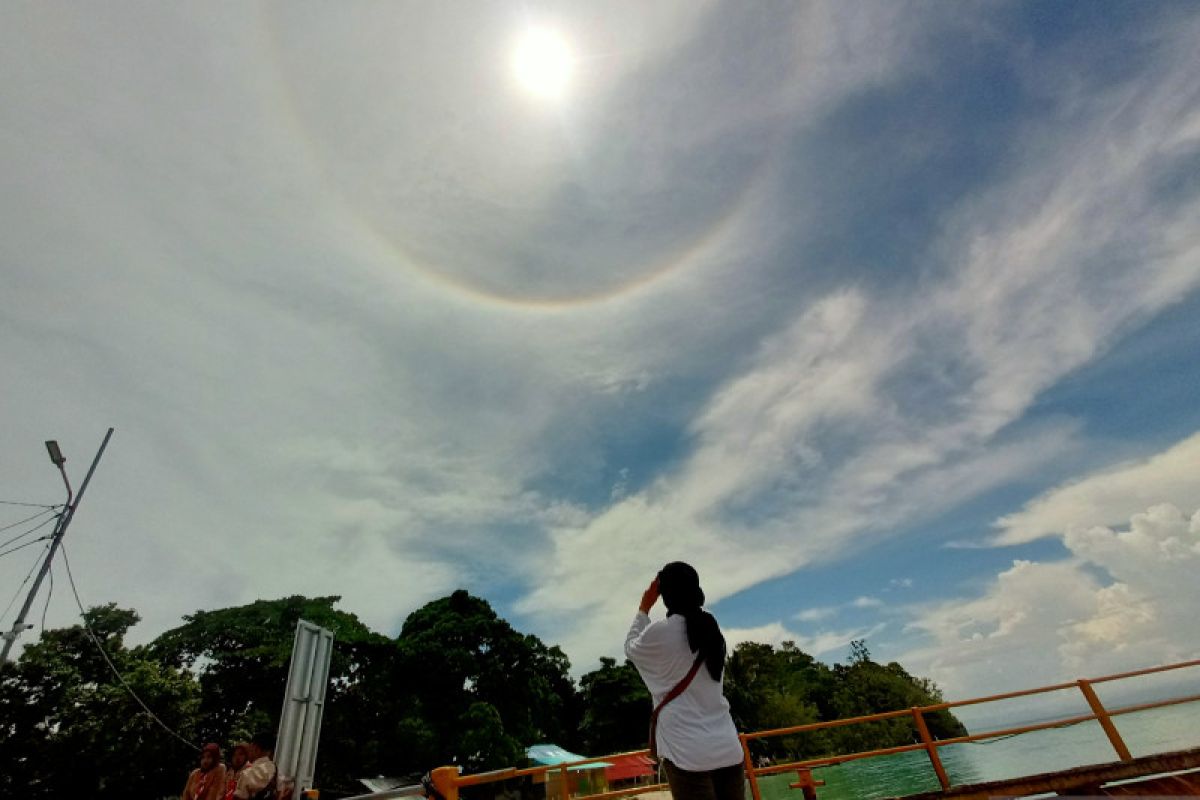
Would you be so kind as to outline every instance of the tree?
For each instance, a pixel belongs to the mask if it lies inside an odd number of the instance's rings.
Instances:
[[[26,647],[18,661],[0,667],[0,752],[4,753],[4,767],[0,771],[0,793],[28,798],[93,797],[97,798],[156,797],[178,793],[198,753],[166,732],[142,709],[114,675],[82,624],[43,632],[40,640]],[[166,726],[193,740],[198,716],[199,688],[190,673],[156,661],[145,648],[125,648],[124,637],[139,618],[136,612],[110,604],[87,610],[84,618],[127,683]]]
[[[297,621],[303,619],[334,632],[334,642],[323,722],[318,774],[323,786],[353,790],[357,777],[388,770],[403,733],[414,733],[412,726],[397,727],[394,690],[398,657],[394,642],[370,630],[354,615],[334,608],[340,597],[290,597],[211,611],[200,611],[184,617],[185,624],[162,634],[150,645],[153,653],[164,662],[197,671],[201,692],[199,731],[205,740],[227,743],[243,740],[257,729],[275,727],[281,709]]]
[[[873,661],[863,642],[852,642],[850,664],[834,666],[836,684],[831,698],[834,711],[838,718],[866,715],[935,704],[943,700],[934,683],[927,680],[914,678],[897,662],[881,665]],[[841,750],[862,750],[910,744],[918,737],[913,721],[908,716],[840,728],[833,737]],[[966,735],[966,728],[947,710],[928,715],[927,722],[931,735],[938,737]]]
[[[649,719],[652,709],[651,698],[635,667],[628,661],[618,667],[614,658],[602,657],[600,668],[584,675],[580,681],[580,698],[583,711],[580,727],[580,742],[583,752],[593,754],[607,754],[639,749],[647,745]]]
[[[498,715],[505,735],[527,746],[544,740],[574,744],[577,714],[574,685],[568,675],[569,661],[559,647],[547,647],[538,637],[518,633],[483,600],[460,589],[415,611],[406,619],[398,639],[403,668],[412,681],[411,695],[416,715],[425,720],[435,735],[438,763],[467,763],[478,755],[463,744],[461,733],[484,712],[474,707],[480,703],[490,706]],[[485,769],[510,765],[494,760],[503,748],[488,748],[480,763]]]
[[[727,660],[725,690],[731,705],[731,711],[742,730],[761,730],[795,726],[817,721],[822,717],[813,699],[828,682],[825,675],[829,670],[788,640],[777,650],[771,645],[747,642],[738,645]],[[798,758],[817,754],[824,751],[827,739],[823,733],[806,733],[793,736],[761,740],[755,743],[756,754],[768,755],[774,758]]]

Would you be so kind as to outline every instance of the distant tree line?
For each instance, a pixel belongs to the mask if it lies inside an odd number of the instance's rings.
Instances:
[[[339,597],[294,597],[193,614],[146,646],[128,647],[124,637],[139,618],[135,611],[110,604],[88,610],[86,621],[127,683],[165,725],[188,741],[178,740],[146,714],[115,677],[82,625],[47,631],[13,663],[0,667],[0,795],[33,799],[69,797],[115,798],[177,796],[198,755],[186,742],[230,744],[275,721],[280,710],[296,622],[302,618],[335,632],[335,644],[316,773],[325,797],[362,792],[356,778],[383,775],[414,778],[434,766],[456,764],[473,772],[521,763],[527,745],[549,741],[582,753],[596,755],[644,748],[651,701],[634,668],[607,657],[575,685],[563,650],[514,629],[483,600],[460,590],[412,612],[395,639],[373,632],[352,614],[334,608]],[[861,642],[855,644],[849,664],[829,667],[794,647],[744,643],[730,653],[725,688],[741,730],[757,730],[929,704],[942,699],[934,684],[908,674],[899,664],[876,665]],[[860,730],[860,726],[766,742],[756,754],[783,758],[912,742],[912,721],[901,719]],[[963,734],[959,721],[944,711],[928,720],[935,737]]]

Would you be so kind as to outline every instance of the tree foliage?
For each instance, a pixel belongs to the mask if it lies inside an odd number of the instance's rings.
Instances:
[[[614,658],[602,657],[600,668],[584,675],[580,681],[580,696],[583,712],[580,728],[580,744],[584,752],[596,754],[614,753],[635,750],[645,746],[652,707],[650,695],[633,665],[627,661],[619,667]]]
[[[409,680],[406,695],[415,713],[431,730],[437,749],[430,755],[435,763],[453,763],[484,769],[511,765],[513,760],[503,760],[511,751],[511,740],[527,745],[547,741],[572,742],[576,716],[575,687],[568,674],[570,663],[559,647],[548,647],[535,636],[518,633],[484,601],[460,589],[449,596],[432,602],[408,616],[397,640],[402,670]],[[485,721],[490,738],[484,737],[471,726]],[[463,731],[472,731],[472,736],[463,738]],[[503,725],[491,724],[497,718]]]
[[[864,641],[851,642],[849,663],[827,666],[799,650],[793,642],[784,642],[779,650],[767,644],[741,643],[730,656],[725,691],[741,730],[764,730],[867,715],[940,703],[943,697],[931,681],[913,677],[895,661],[884,666],[873,661]],[[915,742],[917,735],[912,718],[906,717],[834,728],[756,742],[756,755],[798,758],[903,745]],[[932,737],[943,738],[966,734],[965,727],[946,710],[925,716]]]
[[[335,608],[338,597],[291,597],[193,613],[145,647],[126,647],[125,636],[138,620],[137,612],[110,604],[89,610],[85,618],[125,680],[167,726],[195,745],[212,740],[227,746],[278,720],[297,620],[304,619],[333,631],[335,636],[318,761],[318,782],[327,796],[361,792],[357,777],[382,774],[412,779],[434,766],[454,763],[475,772],[519,763],[528,745],[549,741],[593,756],[645,747],[651,700],[633,665],[605,658],[575,686],[565,653],[515,629],[485,601],[460,589],[411,613],[394,639],[372,631],[352,614]],[[24,649],[18,662],[0,667],[0,790],[19,797],[161,797],[177,794],[197,758],[196,750],[166,733],[133,699],[112,672],[82,625],[47,631]],[[740,730],[776,728],[940,702],[942,696],[931,682],[909,675],[898,663],[874,663],[864,643],[854,642],[848,664],[825,665],[787,641],[779,647],[743,642],[728,656],[724,687]],[[759,755],[798,757],[910,743],[913,736],[911,720],[904,718],[864,728],[855,726],[761,742]],[[946,711],[927,718],[932,734],[943,737],[962,734],[962,726]]]
[[[98,798],[159,797],[180,792],[186,772],[149,768],[145,765],[188,765],[196,758],[188,746],[169,735],[140,708],[108,667],[82,624],[67,628],[45,631],[38,641],[27,646],[18,662],[0,667],[0,752],[4,753],[0,779],[0,791],[7,796],[29,798],[93,797]],[[145,648],[127,648],[123,641],[128,630],[139,620],[136,612],[110,604],[89,610],[84,618],[125,680],[167,726],[194,740],[197,729],[199,690],[191,675],[152,657]]]

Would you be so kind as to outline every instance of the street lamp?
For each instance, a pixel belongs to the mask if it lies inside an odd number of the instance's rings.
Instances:
[[[66,460],[56,440],[46,440],[45,445],[51,461],[60,471],[68,494],[67,501],[59,513],[57,523],[50,537],[50,544],[37,576],[11,629],[0,635],[4,642],[0,654],[0,665],[8,661],[10,652],[19,634],[31,626],[25,623],[26,617],[41,584],[48,571],[62,539],[114,430],[109,428],[82,484],[79,496],[75,497],[64,467]]]
[[[62,453],[56,440],[47,440],[45,445],[52,462],[61,469],[65,463],[66,459]]]

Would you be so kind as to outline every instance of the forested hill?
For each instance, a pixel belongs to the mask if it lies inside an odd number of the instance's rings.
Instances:
[[[127,647],[124,640],[138,613],[110,605],[89,609],[86,621],[123,676],[164,725],[146,715],[113,674],[82,625],[47,631],[13,663],[0,667],[0,750],[4,755],[0,793],[27,798],[91,797],[101,799],[177,795],[198,756],[189,743],[218,742],[224,747],[274,723],[281,704],[296,621],[303,618],[334,631],[336,638],[317,768],[318,782],[328,796],[361,791],[358,776],[419,774],[435,766],[456,763],[470,772],[520,763],[527,745],[549,741],[588,755],[643,748],[651,702],[632,666],[609,659],[574,683],[565,653],[511,627],[486,601],[459,590],[412,613],[394,639],[372,631],[352,614],[335,608],[338,597],[294,597],[196,613],[146,646]],[[861,643],[855,644],[848,664],[829,667],[787,643],[780,648],[746,642],[730,654],[725,687],[741,730],[755,730],[938,702],[938,689],[895,664],[877,665]],[[829,750],[912,742],[911,724],[899,720],[864,732],[839,731],[832,737],[796,737],[772,744],[764,755],[806,755]],[[962,733],[958,721],[946,713],[929,722],[937,737]]]

